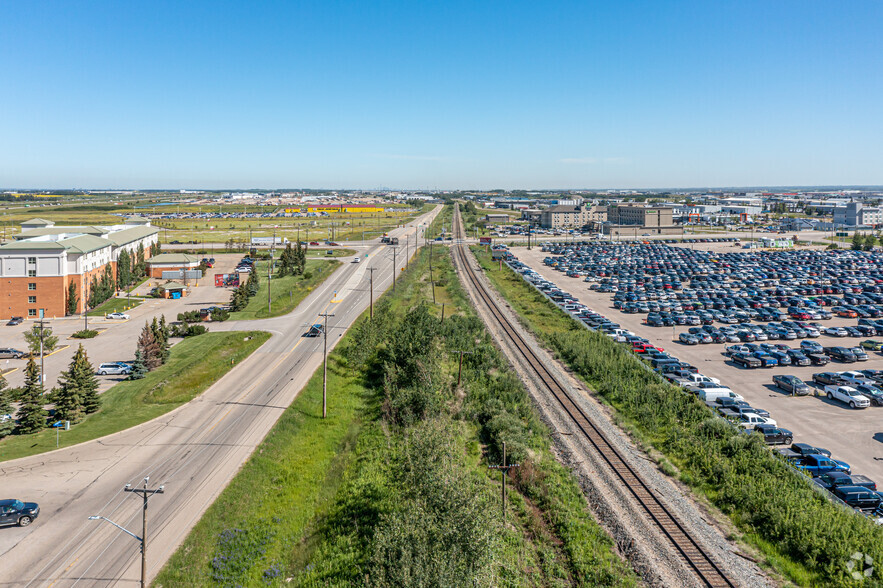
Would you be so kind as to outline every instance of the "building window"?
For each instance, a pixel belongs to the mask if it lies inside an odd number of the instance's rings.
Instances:
[[[28,277],[36,277],[36,270],[28,270]]]
[[[28,283],[28,290],[36,290],[36,283]]]
[[[37,316],[37,310],[32,308],[33,309],[28,309],[28,315],[29,317],[33,317]]]
[[[29,296],[28,299],[28,303],[31,304],[36,304],[36,296]]]
[[[36,257],[28,257],[27,263],[33,265],[37,264],[36,263]]]

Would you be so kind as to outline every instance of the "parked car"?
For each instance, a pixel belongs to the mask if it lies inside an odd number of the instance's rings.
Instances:
[[[850,475],[844,472],[837,471],[833,471],[824,474],[812,480],[817,485],[827,490],[831,490],[836,487],[843,486],[860,486],[876,492],[876,483],[866,476],[855,474]]]
[[[33,522],[39,515],[40,510],[38,504],[33,502],[26,502],[16,499],[5,499],[0,501],[0,526],[15,525],[23,527],[27,526]]]
[[[0,359],[21,359],[27,356],[28,353],[12,348],[0,348]]]
[[[772,379],[774,385],[783,390],[789,392],[792,396],[797,395],[801,396],[810,394],[810,388],[803,380],[793,375],[774,375]]]
[[[762,364],[761,360],[751,355],[744,353],[736,353],[730,358],[733,362],[745,368],[760,368]]]
[[[872,405],[877,406],[883,406],[883,389],[882,389],[876,385],[869,383],[854,384],[855,389],[863,396],[869,399]]]
[[[825,473],[833,471],[841,471],[849,474],[851,470],[850,466],[845,462],[833,459],[817,454],[812,454],[803,457],[797,468],[809,474],[813,477],[818,477]]]
[[[128,320],[130,317],[130,315],[124,313],[118,312],[114,312],[105,315],[107,319],[116,320]]]
[[[756,425],[765,424],[774,426],[778,425],[774,419],[760,416],[755,413],[744,413],[739,415],[737,422],[740,426],[746,429],[753,429]]]
[[[861,341],[860,346],[864,349],[872,351],[881,351],[883,348],[883,342],[875,340],[869,340]]]
[[[831,458],[831,452],[827,449],[815,446],[805,443],[793,443],[790,449],[803,457],[810,455],[820,455]]]
[[[131,366],[121,362],[109,362],[100,364],[97,371],[98,375],[127,375],[131,373]]]
[[[699,339],[695,335],[688,333],[681,333],[679,336],[679,341],[684,344],[689,345],[695,345],[699,344]]]
[[[845,363],[853,363],[857,360],[855,356],[848,348],[840,346],[833,347],[829,347],[825,348],[825,353],[829,355],[833,360]]]
[[[875,509],[879,507],[883,498],[876,492],[868,489],[862,486],[836,486],[831,491],[835,496],[851,507],[863,510],[868,509]]]
[[[8,326],[15,326],[20,324],[24,321],[23,317],[18,316],[14,316],[10,318],[10,320],[5,324]]]
[[[765,443],[770,445],[775,444],[790,444],[793,439],[793,433],[786,429],[780,428],[774,425],[768,424],[759,424],[754,427],[754,431],[760,433],[764,438]]]
[[[855,347],[849,349],[855,357],[856,361],[860,362],[864,361],[868,361],[869,358],[866,352],[860,347]]]

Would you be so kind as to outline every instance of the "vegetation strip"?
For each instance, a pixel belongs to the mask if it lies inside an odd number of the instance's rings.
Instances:
[[[250,297],[246,306],[241,311],[231,312],[230,320],[242,320],[267,318],[285,315],[294,310],[305,297],[328,277],[342,263],[335,260],[319,260],[307,259],[303,275],[289,275],[279,278],[273,277],[270,284],[271,306],[269,312],[267,306],[267,262],[260,262],[255,265],[254,273],[257,277],[259,285],[254,295]]]
[[[59,447],[67,447],[127,429],[166,413],[196,397],[262,345],[271,335],[258,331],[241,332],[208,333],[199,337],[189,338],[172,347],[168,362],[139,380],[120,382],[101,395],[101,409],[85,417],[81,422],[59,436]],[[14,435],[0,440],[0,460],[4,461],[37,454],[56,449],[56,434],[54,430],[46,429],[31,435]]]
[[[432,297],[428,249],[424,248],[401,277],[395,297],[389,291],[376,304],[373,322],[363,315],[329,358],[329,419],[316,418],[321,412],[321,371],[317,372],[237,476],[208,511],[157,578],[155,585],[233,586],[238,585],[507,586],[634,586],[636,577],[614,552],[611,540],[592,519],[574,477],[551,456],[548,433],[534,411],[528,395],[467,304],[451,265],[449,249],[434,249],[432,273],[437,297],[447,300],[444,323],[439,306],[425,304]],[[511,473],[507,526],[500,522],[499,475],[487,465],[499,463],[502,440],[520,467]],[[460,349],[473,352],[464,356],[461,383],[457,382]]]
[[[848,566],[852,553],[861,552],[883,562],[883,532],[869,520],[837,506],[818,493],[785,462],[776,458],[756,435],[744,435],[716,417],[702,402],[663,381],[631,352],[605,335],[582,328],[509,268],[498,270],[488,254],[475,246],[474,251],[488,277],[532,331],[542,339],[615,410],[640,443],[653,446],[667,457],[660,467],[669,473],[679,470],[679,478],[730,517],[743,534],[743,538],[766,555],[766,563],[800,585],[854,586]]]

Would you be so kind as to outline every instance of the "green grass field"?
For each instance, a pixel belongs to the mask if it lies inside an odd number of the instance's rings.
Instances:
[[[120,382],[101,395],[102,409],[59,435],[60,447],[70,446],[124,430],[162,415],[196,397],[252,353],[270,337],[269,333],[257,331],[210,333],[186,339],[173,346],[167,363],[140,380]],[[13,435],[0,441],[0,460],[10,460],[56,449],[56,434],[54,430],[47,429],[38,433],[22,436]]]
[[[88,312],[88,316],[95,316],[102,317],[109,313],[118,312],[126,312],[140,305],[144,301],[139,298],[133,298],[129,299],[112,297],[97,307]]]
[[[260,280],[260,287],[257,294],[250,299],[246,308],[241,311],[231,313],[231,320],[241,320],[267,318],[284,315],[294,310],[301,301],[340,266],[341,262],[332,259],[322,260],[307,259],[305,274],[301,276],[288,276],[281,278],[272,278],[269,288],[271,298],[270,311],[268,307],[267,262],[258,262],[255,269]]]

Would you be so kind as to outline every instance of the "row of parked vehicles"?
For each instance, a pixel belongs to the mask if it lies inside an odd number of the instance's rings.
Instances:
[[[837,361],[843,363],[851,363],[867,361],[869,357],[864,347],[860,346],[850,348],[841,346],[824,346],[814,341],[802,341],[799,347],[793,348],[783,343],[746,343],[728,346],[723,352],[733,364],[746,368],[753,368],[787,366],[823,366],[832,361]],[[870,345],[874,341],[867,341],[863,343]]]
[[[883,496],[876,493],[876,484],[867,477],[852,474],[849,464],[832,458],[829,451],[802,443],[794,443],[794,433],[778,425],[767,410],[752,406],[741,396],[715,378],[699,373],[698,369],[634,334],[602,315],[593,311],[510,255],[507,261],[511,268],[555,302],[562,309],[591,329],[602,331],[618,341],[628,344],[660,376],[702,400],[722,418],[744,431],[761,435],[767,445],[787,446],[776,451],[779,455],[812,480],[815,486],[827,490],[830,498],[873,517],[883,523]],[[813,341],[803,341],[800,349],[786,350],[765,343],[766,349],[750,343],[754,349],[732,349],[727,351],[735,355],[750,352],[791,353],[788,358],[803,365],[811,365],[810,354],[826,356],[825,349]],[[849,384],[869,386],[883,383],[883,371],[867,370],[863,372],[842,372],[837,375],[837,385]],[[777,375],[773,378],[774,384],[794,394],[809,394],[809,386],[796,376]],[[879,402],[883,406],[883,390],[879,390]]]

